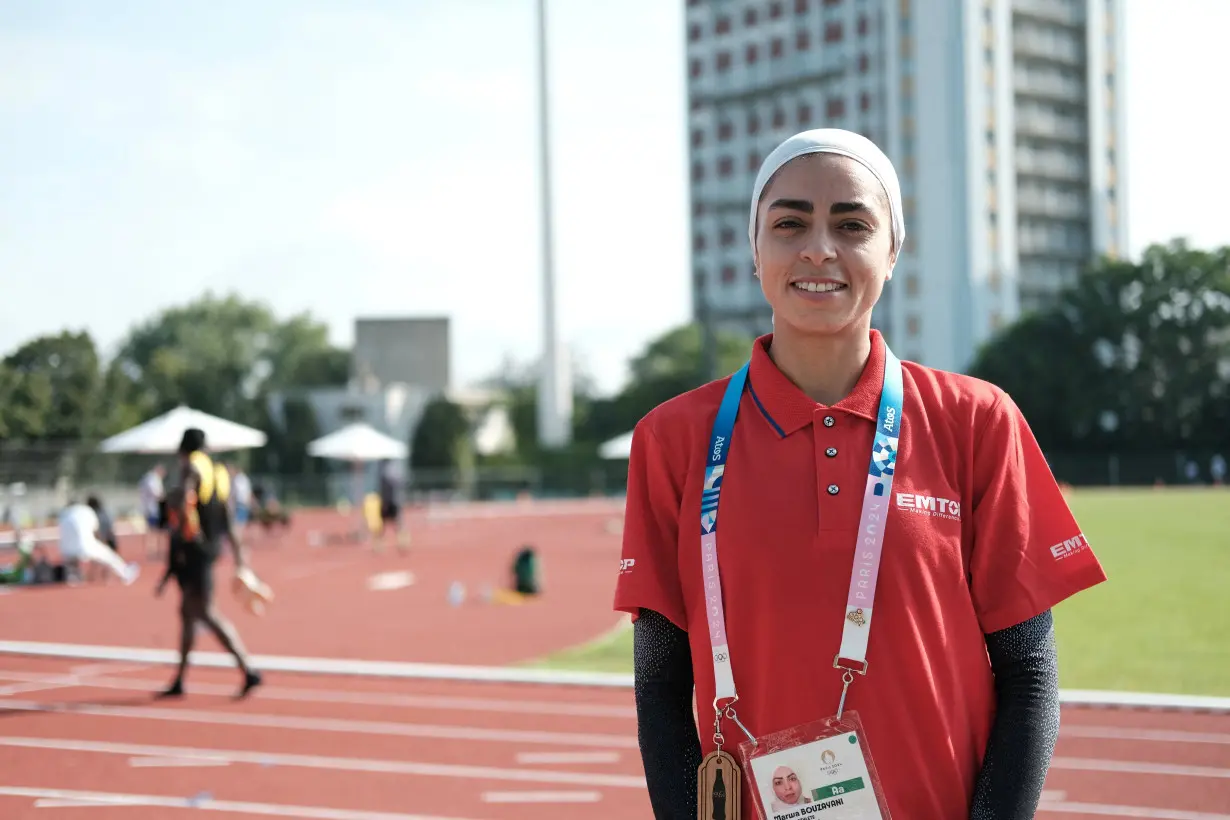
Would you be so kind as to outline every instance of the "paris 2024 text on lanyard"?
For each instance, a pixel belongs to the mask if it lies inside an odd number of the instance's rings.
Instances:
[[[866,735],[856,712],[844,710],[847,691],[856,674],[866,674],[868,637],[898,448],[903,408],[902,364],[886,346],[883,386],[858,532],[840,647],[832,665],[842,672],[843,687],[835,715],[756,739],[742,724],[734,708],[737,698],[727,637],[717,552],[717,516],[722,480],[749,367],[747,363],[731,377],[713,426],[701,504],[701,540],[705,598],[715,678],[714,749],[698,767],[698,820],[740,820],[742,768],[750,769],[747,781],[761,820],[812,820],[890,820],[881,785],[867,748]],[[749,740],[740,746],[743,768],[724,749],[723,716],[736,723]]]

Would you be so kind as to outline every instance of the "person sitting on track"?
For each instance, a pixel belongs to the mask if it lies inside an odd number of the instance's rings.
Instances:
[[[237,574],[245,568],[244,550],[232,527],[227,502],[229,495],[229,475],[204,454],[205,436],[203,431],[193,428],[185,431],[179,449],[181,475],[178,484],[167,495],[168,528],[171,534],[167,568],[154,593],[160,597],[169,578],[175,577],[181,590],[181,626],[180,659],[177,674],[171,686],[161,694],[165,697],[178,697],[184,695],[183,682],[194,641],[196,621],[201,621],[236,660],[245,678],[238,696],[243,697],[263,682],[260,673],[253,669],[238,635],[232,624],[222,616],[213,603],[213,568],[220,551],[220,542],[224,537],[230,542]]]
[[[80,579],[91,566],[104,567],[126,584],[131,584],[139,576],[139,567],[135,564],[126,564],[114,549],[102,540],[105,534],[94,504],[72,503],[62,511],[58,519],[60,556],[65,566],[67,578]]]

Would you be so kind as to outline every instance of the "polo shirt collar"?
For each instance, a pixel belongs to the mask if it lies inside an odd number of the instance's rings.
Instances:
[[[773,337],[770,332],[754,341],[749,370],[749,389],[761,413],[783,438],[811,424],[816,410],[830,409],[866,419],[874,423],[877,417],[882,389],[885,361],[885,343],[879,331],[872,328],[870,357],[858,381],[849,395],[830,408],[813,400],[780,371],[767,352]]]

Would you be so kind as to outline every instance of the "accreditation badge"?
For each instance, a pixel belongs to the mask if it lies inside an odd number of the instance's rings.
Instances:
[[[831,717],[759,738],[756,744],[745,742],[739,747],[760,820],[891,820],[887,804],[871,757],[864,730],[856,712],[847,710],[840,719]]]

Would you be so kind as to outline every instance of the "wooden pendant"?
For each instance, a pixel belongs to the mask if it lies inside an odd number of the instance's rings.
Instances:
[[[705,757],[698,769],[698,813],[697,820],[741,820],[741,790],[742,784],[740,767],[731,755],[721,750],[716,750]]]

